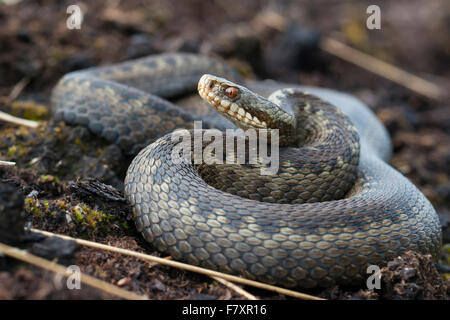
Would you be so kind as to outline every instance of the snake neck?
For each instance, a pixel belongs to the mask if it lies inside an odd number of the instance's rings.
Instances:
[[[336,107],[316,96],[294,89],[283,89],[275,92],[268,98],[283,108],[290,107],[295,115],[296,123],[295,139],[296,147],[301,148],[311,148],[314,150],[326,150],[326,153],[334,154],[338,158],[345,162],[359,162],[360,145],[359,136],[357,129],[346,115]]]
[[[289,136],[288,147],[300,147],[311,144],[317,145],[333,141],[336,136],[342,134],[343,136],[352,135],[352,132],[357,130],[353,126],[348,118],[334,106],[323,100],[306,92],[303,92],[296,89],[286,88],[274,92],[267,98],[271,103],[276,105],[288,114],[294,114],[293,118],[295,122],[293,129]]]

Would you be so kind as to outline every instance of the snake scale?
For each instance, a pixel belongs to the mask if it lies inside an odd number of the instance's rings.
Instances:
[[[169,253],[174,259],[212,269],[282,286],[307,288],[358,283],[367,277],[367,265],[380,265],[409,249],[437,256],[441,242],[441,229],[437,214],[428,200],[411,182],[388,164],[391,153],[390,141],[386,130],[365,105],[353,96],[326,89],[268,82],[244,81],[226,64],[203,56],[177,53],[157,55],[113,65],[72,72],[63,77],[52,92],[52,109],[55,120],[62,120],[69,124],[86,126],[94,133],[119,146],[128,155],[137,155],[129,166],[125,180],[125,194],[132,207],[136,227],[143,237],[161,252]],[[258,165],[174,163],[172,152],[177,143],[173,138],[174,130],[180,128],[192,130],[194,120],[203,120],[203,128],[280,129],[279,169],[275,175],[260,175]],[[198,103],[173,103],[179,98],[195,91],[196,87],[208,108]]]

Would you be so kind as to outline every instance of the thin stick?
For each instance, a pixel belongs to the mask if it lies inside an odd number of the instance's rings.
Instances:
[[[29,83],[30,79],[29,77],[24,77],[14,86],[8,97],[10,100],[11,101],[15,100],[20,94],[27,85]]]
[[[321,49],[348,62],[356,65],[368,71],[390,80],[415,92],[432,99],[439,100],[444,97],[444,93],[441,87],[434,83],[419,77],[390,64],[350,47],[339,41],[330,37],[323,37],[319,45]],[[288,20],[284,17],[276,12],[271,10],[267,10],[256,16],[253,22],[255,27],[265,25],[280,32],[284,32],[288,25]]]
[[[0,120],[15,124],[20,125],[26,126],[32,128],[37,128],[38,126],[38,122],[24,119],[10,115],[10,114],[0,111]]]
[[[1,165],[8,166],[14,166],[16,163],[15,162],[0,160],[0,167]]]
[[[243,296],[249,300],[259,300],[257,297],[251,294],[233,283],[221,278],[213,276],[212,278],[217,281],[231,289],[237,293]]]
[[[49,236],[54,236],[75,241],[81,245],[83,245],[95,248],[109,251],[131,256],[141,259],[156,262],[161,264],[202,274],[212,277],[218,277],[226,280],[243,284],[271,291],[301,299],[314,300],[325,300],[321,298],[306,294],[251,280],[215,271],[187,264],[175,261],[153,256],[125,249],[114,247],[107,245],[86,240],[73,238],[69,236],[57,234],[51,232],[30,228],[31,231],[43,234]]]
[[[61,265],[34,255],[20,249],[1,243],[0,244],[0,252],[6,255],[25,262],[33,265],[56,273],[67,277],[71,275],[67,273],[67,268]],[[87,274],[81,273],[80,282],[108,293],[125,299],[134,300],[146,300],[147,298],[128,291],[124,290],[104,281],[98,279]]]
[[[24,119],[10,115],[10,114],[0,111],[0,120],[11,123],[19,125],[21,125],[33,128],[37,128],[39,122]],[[24,89],[28,83],[29,83],[30,79],[29,77],[25,77],[17,83],[13,88],[7,98],[7,101],[12,101],[16,99]]]
[[[434,83],[428,81],[385,62],[348,46],[341,42],[329,37],[324,37],[320,45],[323,50],[340,58],[381,76],[388,79],[413,91],[429,98],[437,100],[442,99],[443,93],[440,87]]]
[[[214,277],[211,277],[225,286],[226,286],[230,289],[243,296],[249,300],[259,300],[257,297],[251,294],[233,283],[221,278],[212,276]],[[173,258],[170,256],[168,256],[163,259],[167,259],[171,260]],[[157,265],[157,263],[154,263],[154,265]]]

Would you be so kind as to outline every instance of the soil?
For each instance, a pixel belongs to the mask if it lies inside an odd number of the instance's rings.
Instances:
[[[27,119],[41,121],[37,130],[0,122],[0,159],[17,162],[15,167],[0,166],[0,241],[65,265],[76,264],[86,273],[151,299],[245,299],[240,295],[208,277],[78,245],[71,242],[42,237],[24,229],[29,226],[158,256],[158,252],[138,235],[131,218],[131,211],[122,194],[124,173],[131,159],[117,147],[108,144],[82,127],[73,127],[51,121],[50,94],[57,81],[67,72],[99,65],[104,65],[163,52],[183,51],[213,55],[228,62],[248,78],[272,78],[276,80],[333,88],[353,94],[369,105],[389,131],[394,147],[392,165],[410,179],[429,198],[439,215],[443,230],[443,248],[437,267],[431,258],[410,251],[390,262],[382,270],[381,290],[367,290],[364,284],[359,287],[336,287],[307,293],[331,299],[448,299],[450,279],[450,109],[448,99],[434,100],[422,96],[320,50],[319,43],[324,36],[331,36],[363,52],[381,59],[438,84],[445,94],[449,92],[450,24],[450,4],[444,0],[436,0],[424,6],[420,0],[390,2],[372,1],[302,1],[300,5],[288,0],[274,6],[267,1],[142,1],[80,2],[84,17],[80,30],[69,30],[66,25],[68,1],[46,0],[12,4],[0,3],[0,110]],[[79,290],[68,290],[54,274],[5,257],[0,257],[0,299],[109,299],[115,297],[86,286]],[[382,30],[368,30],[365,23],[367,5],[378,3],[382,13]],[[282,30],[273,27],[275,22],[261,16],[268,10],[278,11],[288,23]],[[262,299],[289,299],[276,293],[244,287],[251,293]]]

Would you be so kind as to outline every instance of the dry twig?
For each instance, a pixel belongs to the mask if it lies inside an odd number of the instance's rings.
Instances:
[[[8,97],[9,100],[12,101],[16,99],[28,84],[30,80],[30,78],[29,77],[25,77],[17,83],[13,88],[10,93]]]
[[[417,93],[432,99],[438,100],[443,97],[443,93],[440,87],[434,83],[428,81],[394,66],[369,55],[352,48],[341,42],[329,37],[324,37],[320,45],[323,50],[340,58],[354,64],[371,72],[381,76],[407,88]]]
[[[67,268],[54,262],[45,259],[34,255],[20,249],[1,243],[0,244],[0,253],[1,253],[14,258],[33,265],[56,273],[67,277],[71,275],[67,273]],[[86,274],[81,273],[80,282],[108,293],[125,299],[136,300],[145,300],[147,298],[125,290]]]
[[[213,276],[212,278],[222,284],[226,286],[237,293],[241,295],[249,300],[259,300],[257,297],[251,294],[233,283],[221,278]]]
[[[16,163],[15,162],[0,160],[0,166],[14,166]]]
[[[20,125],[26,126],[32,128],[37,128],[38,126],[38,122],[24,119],[16,117],[4,112],[0,111],[0,120],[4,120],[3,121],[15,124]]]
[[[206,275],[212,277],[218,277],[233,282],[241,283],[241,284],[255,287],[275,292],[300,299],[313,300],[325,300],[322,298],[318,297],[271,285],[219,272],[191,265],[163,258],[153,256],[125,249],[115,247],[82,239],[73,238],[69,236],[57,234],[51,232],[30,228],[31,231],[43,234],[47,236],[54,236],[75,241],[79,244],[82,245],[118,253],[135,257],[144,260],[151,261],[177,268]]]
[[[233,283],[221,278],[213,276],[212,279],[213,279],[232,290],[238,294],[243,296],[244,297],[249,300],[259,300],[257,297],[244,290],[244,289],[238,286]],[[167,257],[163,258],[165,259],[172,259],[171,255]],[[157,265],[157,263],[153,263],[156,265]]]
[[[394,82],[417,93],[432,99],[439,100],[443,98],[445,94],[442,88],[436,84],[432,82],[419,77],[390,64],[350,47],[343,43],[331,37],[323,37],[320,43],[320,48],[328,53],[338,57],[346,61]],[[282,32],[286,30],[288,24],[288,20],[279,14],[271,10],[266,10],[256,17],[253,24],[255,28],[259,28],[264,25]]]
[[[28,127],[35,128],[38,126],[38,122],[24,119],[10,115],[10,114],[0,111],[0,120],[11,123],[19,125],[27,126]],[[17,83],[13,88],[10,93],[8,97],[5,98],[5,101],[8,103],[15,100],[20,94],[24,89],[29,82],[31,78],[25,77]]]

